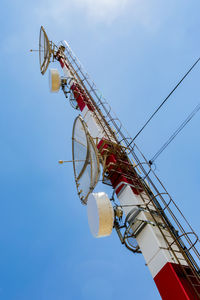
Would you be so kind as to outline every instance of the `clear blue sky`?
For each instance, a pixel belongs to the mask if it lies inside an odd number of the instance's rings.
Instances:
[[[166,1],[152,0],[58,0],[10,1],[2,0],[0,27],[1,75],[0,146],[1,158],[0,179],[1,185],[0,220],[0,300],[77,300],[161,299],[141,255],[133,255],[120,244],[115,232],[108,238],[96,240],[91,235],[88,228],[86,209],[80,204],[75,188],[72,165],[61,166],[57,162],[61,159],[71,159],[71,136],[73,121],[77,114],[65,99],[62,93],[50,94],[48,84],[48,74],[42,77],[39,70],[38,54],[30,54],[29,49],[37,49],[40,25],[44,26],[50,39],[56,42],[66,39],[109,102],[131,135],[134,136],[150,115],[200,54],[199,16],[200,4],[199,0],[170,0]],[[200,208],[199,199],[200,142],[199,137],[200,115],[197,115],[177,138],[157,160],[157,172],[181,209],[196,231],[200,234],[199,212]],[[137,143],[149,160],[159,148],[200,101],[200,64],[173,95],[162,110],[138,139]]]

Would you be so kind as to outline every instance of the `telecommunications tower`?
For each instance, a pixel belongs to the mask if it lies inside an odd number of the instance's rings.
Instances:
[[[58,61],[63,71],[62,77],[56,69],[50,69],[50,83],[52,92],[56,92],[61,89],[73,108],[80,113],[74,121],[72,136],[72,153],[75,181],[78,195],[82,204],[87,205],[88,219],[90,229],[94,237],[108,236],[115,229],[122,244],[129,250],[136,254],[142,253],[160,294],[162,298],[167,300],[180,299],[200,299],[200,269],[199,265],[200,255],[197,249],[199,241],[197,236],[152,168],[152,164],[147,160],[128,134],[117,117],[113,114],[110,107],[84,69],[65,40],[57,46],[49,40],[43,27],[41,27],[39,41],[39,57],[41,74],[44,75],[51,61]],[[100,176],[103,183],[110,186],[112,193],[110,199],[105,192],[94,193],[93,191],[99,180]]]

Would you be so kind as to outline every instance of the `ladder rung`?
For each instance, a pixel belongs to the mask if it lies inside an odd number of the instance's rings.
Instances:
[[[181,254],[183,253],[179,250],[174,250],[172,247],[173,252],[179,253]]]
[[[200,287],[200,284],[196,284],[192,283],[192,285],[196,287],[196,286],[199,287]]]

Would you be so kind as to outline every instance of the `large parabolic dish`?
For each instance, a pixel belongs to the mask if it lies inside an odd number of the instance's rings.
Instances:
[[[87,204],[87,199],[89,195],[93,190],[98,182],[100,171],[100,167],[97,149],[95,144],[93,140],[89,134],[87,127],[83,120],[81,116],[79,116],[75,119],[74,123],[72,137],[72,153],[73,161],[74,173],[78,194],[83,204]]]
[[[50,60],[52,52],[51,45],[46,33],[43,27],[41,26],[40,30],[39,41],[39,56],[40,70],[43,76],[46,71],[50,62]]]

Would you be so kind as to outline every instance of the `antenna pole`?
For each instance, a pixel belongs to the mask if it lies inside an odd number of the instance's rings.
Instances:
[[[114,226],[122,243],[130,250],[135,253],[142,253],[162,298],[167,300],[176,299],[200,299],[200,272],[199,265],[200,255],[195,245],[198,241],[195,232],[185,218],[160,180],[152,169],[150,164],[136,145],[130,147],[134,140],[127,134],[118,118],[113,114],[109,105],[99,92],[95,84],[84,70],[81,64],[67,43],[63,42],[61,46],[57,48],[54,58],[59,62],[66,79],[66,88],[73,96],[76,103],[74,107],[79,108],[82,117],[78,116],[74,122],[73,137],[76,128],[81,137],[85,130],[84,141],[91,140],[90,146],[92,145],[93,151],[99,153],[94,157],[99,157],[102,165],[102,182],[112,187],[113,191],[112,201],[115,212]],[[88,201],[84,201],[83,189],[86,187],[79,180],[83,175],[88,176],[89,171],[98,173],[96,169],[90,166],[91,158],[86,150],[86,158],[81,170],[77,174],[74,169],[77,191],[82,203],[86,205]],[[41,72],[45,73],[49,62],[49,56],[43,61],[40,53]],[[163,102],[157,110],[163,105],[200,59],[192,67]],[[98,179],[97,175],[89,192],[90,199],[95,197],[95,193],[91,193]],[[40,33],[48,41],[43,26]],[[78,144],[87,144],[80,139]],[[122,211],[116,211],[120,205]],[[124,224],[120,226],[123,216]],[[96,139],[95,145],[91,143]],[[78,126],[80,121],[82,127]],[[195,243],[192,237],[196,238]]]

